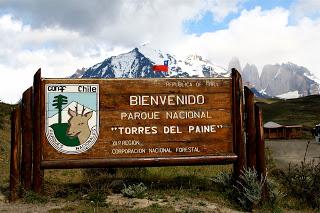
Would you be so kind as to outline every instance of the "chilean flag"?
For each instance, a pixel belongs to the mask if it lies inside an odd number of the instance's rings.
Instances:
[[[164,65],[153,65],[153,71],[160,72],[168,72],[168,61],[170,60],[165,60],[164,63]]]

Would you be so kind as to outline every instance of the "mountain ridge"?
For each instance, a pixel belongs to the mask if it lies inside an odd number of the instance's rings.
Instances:
[[[70,78],[151,78],[174,77],[230,77],[230,72],[220,66],[215,65],[208,61],[197,55],[190,55],[182,59],[168,53],[164,53],[159,50],[154,50],[145,46],[141,46],[130,51],[119,55],[110,57],[101,62],[96,64],[93,67],[78,69]],[[155,72],[152,70],[152,66],[158,64],[163,64],[166,59],[168,62],[169,68],[169,72]]]
[[[284,63],[278,64],[267,64],[263,66],[260,76],[257,67],[253,64],[246,64],[242,70],[239,58],[232,58],[228,66],[234,66],[238,67],[243,79],[244,85],[245,85],[251,88],[254,88],[262,94],[266,94],[272,97],[284,97],[289,93],[297,95],[293,96],[296,98],[304,96],[313,95],[319,94],[320,88],[317,78],[306,68],[302,66],[297,65],[291,62]]]
[[[230,73],[231,68],[235,68],[241,73],[244,84],[250,88],[254,88],[257,95],[263,97],[285,97],[285,94],[296,94],[297,97],[310,95],[319,94],[320,88],[319,84],[314,75],[306,68],[290,62],[279,64],[266,64],[263,68],[260,75],[257,67],[253,64],[247,64],[242,68],[238,58],[233,57],[229,63],[228,69],[218,66],[198,55],[191,55],[181,58],[179,58],[172,54],[166,53],[160,50],[154,49],[146,45],[142,45],[131,50],[131,51],[107,58],[91,67],[78,69],[70,78],[162,78],[167,77],[171,78],[188,77],[230,77]],[[163,64],[166,59],[168,62],[169,72],[154,72],[151,67],[154,65]]]

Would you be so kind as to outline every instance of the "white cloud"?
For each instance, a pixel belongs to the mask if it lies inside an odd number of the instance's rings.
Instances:
[[[179,50],[180,54],[187,54],[196,52],[208,58],[212,61],[220,65],[227,67],[229,60],[234,56],[238,56],[244,67],[246,62],[256,64],[261,71],[263,65],[268,64],[280,63],[289,61],[306,67],[316,74],[320,79],[320,66],[317,52],[320,48],[320,20],[313,20],[306,18],[301,19],[296,25],[288,25],[290,13],[289,11],[281,8],[277,8],[270,10],[263,11],[259,6],[254,9],[249,11],[243,10],[239,17],[231,21],[227,29],[203,34],[199,36],[193,35],[185,37],[185,40],[176,45],[173,49]]]
[[[300,10],[298,2],[290,11],[280,8],[269,10],[263,10],[258,7],[252,10],[243,10],[238,18],[231,21],[227,29],[205,33],[199,36],[193,35],[186,35],[183,28],[185,21],[192,19],[200,19],[207,10],[213,12],[214,21],[222,21],[228,14],[237,12],[241,6],[242,0],[228,0],[224,1],[210,0],[173,0],[169,1],[155,0],[84,1],[80,4],[75,0],[64,1],[60,0],[53,1],[47,0],[39,1],[27,0],[23,1],[13,0],[9,1],[3,0],[0,4],[0,8],[7,8],[11,15],[0,15],[0,80],[1,88],[0,99],[10,102],[14,102],[18,100],[24,90],[31,86],[34,72],[41,67],[46,77],[63,77],[74,73],[76,69],[90,66],[112,55],[116,55],[149,40],[153,46],[171,50],[180,54],[197,53],[209,59],[216,64],[227,67],[230,59],[234,56],[239,57],[243,66],[246,62],[255,64],[261,69],[264,64],[273,63],[280,63],[289,61],[305,66],[320,77],[320,68],[317,51],[320,47],[320,19],[306,19],[305,15],[310,8],[305,10],[294,25],[288,24],[290,17]],[[317,1],[312,1],[312,8],[317,7]]]
[[[207,11],[212,12],[215,21],[222,21],[227,15],[238,11],[238,6],[244,0],[172,0],[168,1],[158,0],[95,0],[87,1],[67,0],[44,0],[40,1],[30,0],[2,0],[0,3],[0,8],[6,8],[13,16],[22,20],[27,20],[27,22],[32,29],[56,28],[57,27],[69,31],[78,33],[81,37],[84,36],[91,39],[100,44],[115,46],[119,45],[130,46],[135,46],[148,40],[161,45],[178,42],[184,33],[184,25],[185,21],[196,18],[200,18]]]
[[[235,13],[238,12],[239,8],[239,5],[244,1],[242,0],[227,0],[221,1],[217,0],[213,0],[211,1],[207,1],[207,3],[206,8],[213,13],[214,21],[218,22],[223,21],[223,19],[231,13]]]
[[[4,0],[0,2],[0,7],[7,8],[13,16],[23,20],[27,20],[32,29],[36,29],[53,28],[58,27],[65,30],[76,32],[80,35],[91,39],[98,43],[115,46],[119,45],[134,46],[148,40],[156,38],[156,42],[173,41],[177,40],[183,33],[183,25],[184,21],[192,18],[198,16],[206,9],[207,2],[204,0],[172,0],[168,1],[158,0],[97,0],[87,1],[67,0],[57,0],[53,1],[49,0],[36,1],[32,0],[27,0],[23,1],[17,0]],[[216,5],[217,12],[220,5]]]
[[[0,100],[14,102],[18,100],[24,90],[31,86],[34,72],[41,66],[45,77],[62,77],[70,75],[78,68],[91,66],[110,56],[119,54],[149,40],[155,47],[165,48],[179,42],[184,36],[184,24],[186,20],[202,16],[205,11],[209,9],[217,15],[220,20],[230,12],[235,11],[234,3],[229,4],[224,1],[208,0],[172,0],[168,1],[158,0],[119,0],[115,1],[109,0],[78,1],[74,0],[58,0],[54,1],[48,0],[37,1],[33,0],[0,0],[0,14],[7,12],[8,15],[0,15],[0,63],[1,87],[6,86],[6,90],[0,89]],[[230,9],[228,5],[233,5]]]
[[[21,21],[15,20],[9,15],[0,16],[0,33],[1,37],[0,48],[0,79],[1,89],[0,96],[0,100],[2,100],[13,103],[19,100],[23,91],[32,85],[33,75],[38,68],[42,68],[44,77],[64,77],[73,74],[78,68],[90,66],[104,59],[108,56],[119,54],[126,50],[120,47],[112,49],[105,50],[97,46],[94,41],[86,37],[81,37],[78,33],[62,29],[58,27],[39,29],[33,29],[28,25],[24,25]]]
[[[293,17],[296,21],[300,19],[300,18],[307,17],[319,16],[320,14],[320,1],[318,0],[297,0],[291,7],[292,15]]]

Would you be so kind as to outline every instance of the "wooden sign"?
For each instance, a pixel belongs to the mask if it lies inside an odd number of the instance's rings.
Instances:
[[[41,79],[41,113],[41,128],[42,158],[41,167],[46,168],[85,167],[95,166],[129,166],[160,165],[209,164],[215,162],[227,162],[234,161],[237,157],[233,150],[234,145],[233,120],[233,101],[232,78],[166,79]]]
[[[17,197],[20,175],[25,189],[32,187],[37,194],[41,192],[44,175],[44,169],[54,169],[112,167],[168,166],[181,165],[234,164],[234,177],[239,180],[242,171],[246,166],[247,161],[249,167],[257,169],[259,176],[265,176],[266,172],[264,153],[264,145],[261,108],[254,107],[254,95],[249,89],[245,87],[245,112],[243,107],[244,99],[241,76],[236,69],[232,69],[231,78],[139,79],[42,79],[40,68],[35,75],[33,87],[26,91],[20,104],[12,113],[12,130],[10,173],[10,200],[14,201]],[[244,143],[244,125],[246,127],[247,147]],[[244,120],[244,112],[248,116]],[[32,167],[32,172],[26,171]]]

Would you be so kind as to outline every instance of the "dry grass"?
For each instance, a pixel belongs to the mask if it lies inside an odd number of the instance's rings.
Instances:
[[[8,186],[9,178],[8,174],[9,174],[10,151],[10,137],[11,139],[10,130],[11,126],[10,125],[10,112],[13,106],[2,103],[0,103],[0,172],[0,189]]]

